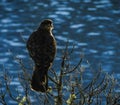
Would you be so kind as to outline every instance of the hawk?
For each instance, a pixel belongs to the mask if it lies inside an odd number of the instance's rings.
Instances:
[[[32,78],[31,83],[31,88],[36,91],[45,92],[48,90],[48,75],[47,77],[48,71],[50,68],[54,59],[56,52],[56,41],[52,33],[53,25],[53,24],[52,20],[48,19],[44,19],[46,20],[42,21],[40,25],[36,31],[32,33],[28,39],[27,44],[27,48],[30,56],[34,62],[35,63],[35,67],[34,69]]]

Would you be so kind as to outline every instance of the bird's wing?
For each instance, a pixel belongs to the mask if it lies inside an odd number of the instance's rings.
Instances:
[[[39,33],[33,32],[31,36],[30,37],[27,42],[27,46],[29,53],[31,57],[35,62],[37,64],[42,65],[40,66],[46,65],[46,67],[50,66],[53,61],[56,51],[56,43],[54,37],[49,34],[45,35],[47,34],[44,35],[44,33],[39,34],[41,33]]]

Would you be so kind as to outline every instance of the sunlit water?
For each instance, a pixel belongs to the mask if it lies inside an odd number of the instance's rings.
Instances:
[[[54,23],[54,28],[53,32],[57,41],[57,56],[61,56],[62,49],[64,48],[67,40],[69,40],[69,48],[72,49],[72,45],[75,44],[74,58],[73,63],[79,60],[80,54],[81,52],[84,53],[85,57],[90,63],[95,70],[100,65],[102,65],[103,70],[109,73],[114,73],[115,78],[120,79],[120,69],[119,71],[120,65],[120,0],[93,0],[95,1],[89,0],[71,0],[67,1],[63,0],[59,1],[51,0],[44,0],[46,1],[41,0],[41,2],[38,0],[28,1],[30,0],[1,0],[0,3],[0,68],[1,66],[0,73],[2,73],[4,67],[10,72],[13,77],[17,77],[16,76],[20,69],[16,63],[14,59],[13,55],[16,55],[25,61],[26,66],[29,58],[25,43],[23,37],[26,41],[32,31],[33,32],[39,25],[41,20],[48,18],[52,19]],[[14,79],[12,84],[16,85],[17,87],[21,87],[17,79]],[[59,59],[56,58],[55,66],[57,61],[59,62]]]

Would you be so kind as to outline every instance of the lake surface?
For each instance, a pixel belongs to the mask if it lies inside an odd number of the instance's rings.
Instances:
[[[0,69],[1,77],[3,74],[3,66],[8,70],[13,77],[17,77],[16,76],[20,69],[16,62],[12,56],[11,53],[21,58],[25,63],[27,65],[29,58],[29,56],[25,46],[26,46],[24,40],[26,41],[31,33],[37,28],[42,20],[48,18],[52,19],[54,23],[54,28],[53,32],[55,37],[57,41],[57,56],[61,56],[62,49],[65,48],[66,41],[69,40],[69,49],[71,49],[73,44],[75,45],[74,57],[73,64],[78,61],[81,53],[84,53],[85,57],[90,63],[95,70],[101,65],[102,65],[103,70],[109,73],[114,73],[115,78],[120,79],[120,0],[63,0],[35,0],[31,1],[27,0],[1,0],[0,3]],[[18,80],[14,78],[14,83],[19,86]],[[57,66],[57,61],[60,61],[56,58],[55,63]]]

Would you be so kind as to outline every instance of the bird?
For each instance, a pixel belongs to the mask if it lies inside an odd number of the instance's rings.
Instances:
[[[34,62],[34,68],[32,77],[31,82],[31,89],[36,91],[39,92],[47,92],[49,88],[48,87],[48,71],[51,67],[55,57],[56,53],[56,40],[53,34],[52,33],[53,27],[54,29],[53,22],[51,19],[44,19],[40,24],[36,31],[32,32],[32,33],[28,39],[27,42],[26,46],[28,50],[29,55],[32,59]]]

